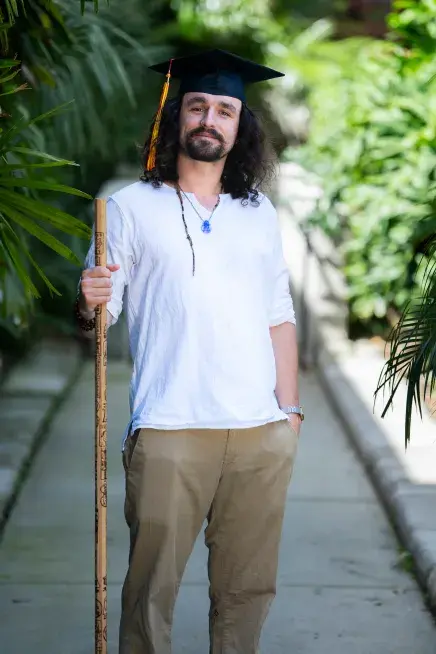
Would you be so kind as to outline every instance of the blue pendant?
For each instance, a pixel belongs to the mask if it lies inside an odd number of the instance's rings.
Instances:
[[[211,226],[209,221],[208,220],[204,220],[202,225],[201,228],[204,233],[210,233],[211,231]]]

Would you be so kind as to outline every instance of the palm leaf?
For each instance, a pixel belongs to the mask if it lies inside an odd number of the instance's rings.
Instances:
[[[72,43],[67,43],[55,33],[48,48],[44,48],[44,41],[27,36],[23,44],[23,60],[31,63],[32,70],[37,65],[50,69],[56,81],[55,88],[42,83],[35,98],[37,102],[35,110],[42,113],[49,107],[75,98],[74,105],[64,119],[54,121],[49,129],[45,128],[38,136],[43,150],[45,142],[49,151],[62,156],[66,152],[71,159],[80,157],[83,177],[87,175],[87,164],[97,155],[101,161],[107,162],[123,153],[127,137],[132,141],[142,126],[137,118],[138,130],[132,125],[132,121],[120,120],[118,106],[119,99],[128,104],[125,114],[141,105],[141,116],[154,113],[150,100],[144,92],[143,72],[155,57],[164,55],[164,47],[156,41],[152,17],[141,11],[139,0],[126,7],[124,0],[111,3],[110,11],[100,2],[98,16],[92,11],[91,2],[83,2],[86,20],[81,17],[74,3],[69,0],[57,0]],[[94,154],[86,157],[85,152]]]
[[[79,164],[68,159],[61,159],[45,152],[31,148],[20,146],[16,146],[14,147],[9,147],[7,154],[8,156],[12,155],[14,159],[18,159],[22,163],[10,163],[5,154],[3,156],[4,165],[2,165],[0,158],[0,174],[4,171],[21,170],[25,170],[28,168],[52,168],[60,166],[78,166]],[[42,159],[47,163],[29,163],[27,157],[34,157],[37,159]]]
[[[77,265],[80,265],[80,261],[76,255],[66,246],[57,239],[51,234],[45,230],[37,223],[31,219],[10,207],[3,205],[0,201],[0,210],[3,214],[3,222],[6,222],[4,217],[6,216],[39,240],[66,259]],[[0,213],[0,220],[2,217]]]
[[[5,68],[10,68],[16,66],[21,63],[19,60],[13,59],[0,59],[0,69]]]
[[[33,258],[28,250],[24,250],[24,252],[31,263],[33,267],[34,267],[38,274],[49,289],[51,295],[55,294],[60,297],[61,293],[56,289],[47,277],[44,272],[36,262]]]
[[[19,76],[20,70],[18,69],[15,70],[5,75],[0,77],[0,84],[3,84],[10,81],[16,77],[18,74]],[[0,94],[3,95],[5,94]]]
[[[52,225],[56,228],[65,233],[79,236],[83,238],[90,238],[91,234],[91,229],[84,223],[76,218],[61,210],[46,204],[39,200],[26,198],[21,194],[6,190],[0,188],[0,200],[5,206],[9,206],[22,212],[35,217]]]
[[[21,61],[10,57],[0,60],[0,96],[9,95],[11,102],[6,105],[15,118],[13,122],[5,121],[0,130],[0,308],[5,309],[8,303],[6,297],[11,280],[16,284],[13,290],[14,297],[19,299],[4,317],[10,320],[26,315],[32,297],[39,297],[38,289],[31,274],[33,269],[51,292],[60,295],[38,261],[45,248],[39,246],[39,241],[68,262],[80,266],[80,261],[70,248],[52,234],[53,228],[78,238],[90,238],[91,231],[87,225],[73,216],[43,201],[38,192],[53,192],[91,199],[89,195],[71,186],[44,175],[45,170],[68,166],[78,166],[75,162],[61,156],[63,151],[57,157],[45,152],[56,148],[56,141],[51,142],[44,137],[56,122],[56,117],[74,102],[74,94],[64,94],[62,105],[54,106],[53,97],[45,103],[38,103],[38,93],[21,95],[15,102],[12,95],[26,87],[16,82]],[[9,35],[15,47],[9,53],[20,52],[25,78],[39,82],[56,81],[56,72],[62,67],[62,55],[57,58],[51,42],[63,44],[63,50],[59,55],[69,54],[75,57],[74,45],[78,43],[77,34],[65,27],[63,9],[66,2],[47,0],[5,0],[3,14],[0,18],[0,37],[5,47],[9,30],[13,28]],[[120,78],[123,71],[118,67],[118,62],[113,59],[106,64],[114,69]],[[124,84],[124,93],[129,95],[129,86]],[[94,10],[98,9],[98,0],[93,0]],[[82,42],[82,49],[86,56],[86,42]],[[32,59],[32,49],[35,54],[39,47],[38,56]],[[83,20],[82,33],[86,33],[86,24]],[[74,2],[77,15],[79,4]],[[112,101],[112,92],[106,99]],[[69,243],[77,242],[75,238],[70,239]],[[86,2],[80,4],[84,10]],[[76,92],[80,98],[80,87]],[[40,111],[34,111],[39,104]],[[19,298],[23,288],[25,293]],[[65,181],[72,179],[67,175]],[[29,240],[28,235],[36,239]]]
[[[35,118],[31,119],[28,123],[24,125],[24,128],[30,126],[47,119],[47,118],[51,118],[56,116],[63,112],[66,108],[74,103],[74,100],[69,100],[39,115]]]
[[[66,185],[25,177],[2,177],[0,173],[0,187],[20,187],[32,189],[39,189],[54,192],[58,192],[73,195],[87,199],[92,199],[90,195],[84,192]]]
[[[20,253],[28,259],[48,288],[51,294],[61,295],[59,291],[54,287],[43,271],[34,259],[27,248],[23,245],[22,241],[9,223],[4,219],[3,224],[10,234],[16,245],[14,252],[18,257]],[[27,287],[31,294],[37,297],[41,297],[31,281],[30,287],[29,284],[30,277],[28,277],[27,273],[22,275],[22,279],[24,282],[25,287]],[[21,269],[25,269],[23,265]]]
[[[6,11],[8,15],[8,18],[9,22],[13,22],[14,20],[18,15],[18,4],[22,4],[21,5],[21,6],[24,11],[24,0],[20,0],[20,3],[16,0],[5,0]]]
[[[40,295],[29,274],[25,264],[19,251],[17,245],[18,238],[13,230],[8,229],[3,231],[1,241],[3,246],[3,250],[9,259],[10,267],[18,277],[24,287],[26,294],[39,299]]]
[[[87,0],[80,0],[81,10],[82,14],[84,14],[86,8]],[[99,5],[99,0],[93,0],[94,8],[94,10],[97,14]],[[109,4],[109,0],[108,0],[108,4]]]
[[[55,288],[41,268],[32,256],[30,252],[9,223],[5,220],[2,221],[5,228],[4,232],[8,235],[3,241],[10,253],[12,261],[20,279],[27,293],[36,298],[40,297],[39,293],[28,273],[25,264],[22,259],[23,255],[29,260],[31,264],[48,288],[51,295],[61,295],[59,291]]]
[[[10,152],[23,155],[46,159],[46,160],[59,162],[62,165],[72,165],[79,166],[75,162],[64,159],[59,158],[44,152],[26,147],[17,146],[10,149]]]
[[[75,100],[70,100],[54,107],[47,111],[27,121],[23,119],[19,120],[11,126],[8,130],[1,134],[0,141],[0,150],[2,150],[18,135],[39,122],[47,120],[48,118],[52,118],[60,114],[67,107],[72,104]]]
[[[405,439],[406,447],[410,440],[412,411],[415,404],[422,418],[422,405],[428,395],[434,391],[436,380],[436,236],[433,236],[426,252],[426,257],[421,264],[425,266],[423,277],[422,292],[421,296],[411,301],[406,307],[398,323],[393,330],[391,336],[391,351],[381,373],[375,394],[379,394],[382,389],[388,388],[390,394],[382,414],[383,418],[393,403],[397,390],[404,380],[407,384],[407,392],[405,412]]]
[[[7,167],[8,171],[18,170],[37,169],[44,169],[58,167],[62,167],[66,165],[78,165],[73,162],[69,162],[66,164],[61,161],[56,161],[48,163],[24,163],[8,164]],[[0,172],[3,168],[0,164]]]

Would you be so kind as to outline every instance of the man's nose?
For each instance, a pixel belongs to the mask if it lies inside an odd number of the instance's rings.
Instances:
[[[213,110],[209,109],[208,109],[204,111],[201,123],[204,127],[211,128],[215,127],[215,114]]]

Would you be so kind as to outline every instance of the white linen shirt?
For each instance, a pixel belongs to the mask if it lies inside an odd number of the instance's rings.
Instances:
[[[192,274],[192,253],[183,224],[180,202],[175,189],[165,184],[157,189],[148,183],[138,181],[114,193],[107,201],[107,263],[120,264],[120,269],[112,275],[112,297],[107,307],[113,325],[118,318],[125,303],[133,368],[130,386],[131,420],[122,439],[139,427],[163,429],[206,428],[225,429],[251,427],[286,418],[278,405],[275,394],[276,368],[269,328],[285,322],[296,323],[289,287],[289,273],[284,259],[277,213],[267,197],[260,194],[258,207],[232,199],[231,194],[221,194],[219,205],[211,219],[211,233],[203,233],[201,220],[188,200],[184,198],[185,218],[195,251],[195,275]],[[204,219],[211,215],[197,200],[194,194],[186,194]],[[84,266],[94,267],[94,236]]]

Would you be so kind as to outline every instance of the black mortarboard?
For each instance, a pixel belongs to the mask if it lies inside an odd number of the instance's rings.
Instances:
[[[265,66],[253,62],[223,50],[215,49],[195,55],[168,60],[150,67],[153,71],[166,75],[166,81],[163,89],[151,139],[150,151],[146,169],[151,170],[155,164],[155,145],[157,140],[162,112],[168,94],[170,77],[180,80],[179,94],[183,95],[189,92],[200,92],[237,98],[245,103],[245,86],[252,84],[284,76],[283,74]]]
[[[180,80],[180,86],[179,93],[183,95],[188,92],[201,92],[216,95],[224,95],[245,101],[245,89],[247,85],[283,76],[283,74],[265,66],[253,62],[223,50],[215,49],[195,55],[170,60],[150,67],[154,71],[166,75],[171,67],[171,77]]]

